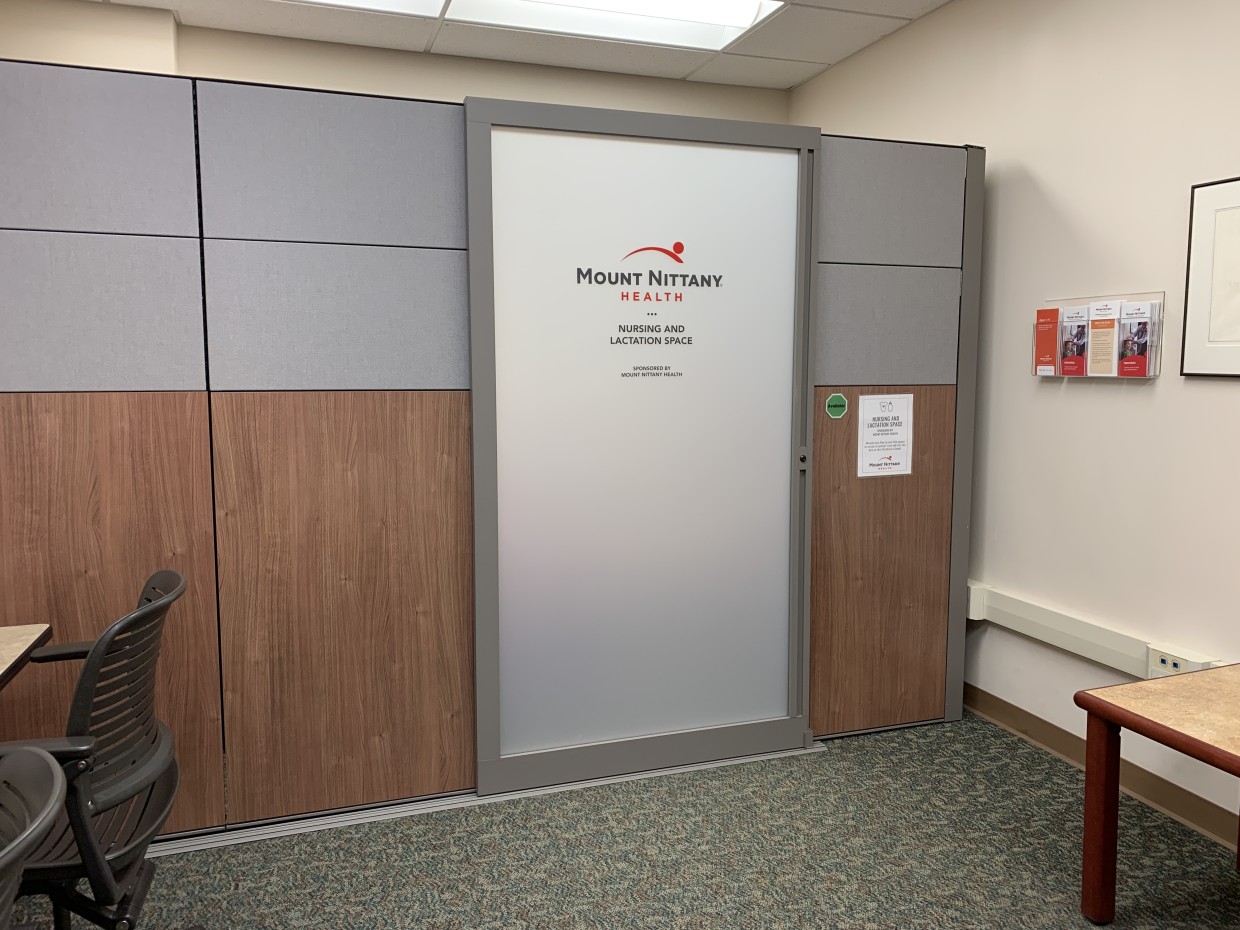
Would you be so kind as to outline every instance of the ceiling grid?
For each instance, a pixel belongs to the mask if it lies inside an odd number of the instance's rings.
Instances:
[[[947,0],[579,0],[249,0],[123,0],[128,5],[170,9],[182,25],[392,49],[751,87],[786,89],[800,85],[840,61],[945,4]]]

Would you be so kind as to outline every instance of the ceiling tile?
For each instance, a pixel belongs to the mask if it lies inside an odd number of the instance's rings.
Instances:
[[[286,0],[125,0],[125,4],[172,9],[184,25],[376,47],[422,51],[433,34],[436,20],[427,18],[330,7]]]
[[[783,9],[727,49],[730,53],[833,64],[904,26],[905,20],[795,6]]]
[[[915,19],[945,4],[949,0],[792,0],[796,5],[892,16]]]
[[[458,23],[445,22],[430,51],[441,54],[521,62],[564,67],[672,78],[682,77],[714,57],[713,52],[662,47]]]
[[[724,54],[708,63],[690,76],[690,80],[714,83],[783,89],[797,85],[823,71],[825,66],[820,63]]]

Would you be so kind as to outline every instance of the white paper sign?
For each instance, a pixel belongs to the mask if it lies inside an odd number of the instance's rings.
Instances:
[[[912,473],[912,442],[913,394],[863,395],[859,397],[858,477],[894,475],[908,475]]]

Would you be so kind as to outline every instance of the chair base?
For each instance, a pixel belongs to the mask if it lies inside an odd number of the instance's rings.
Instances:
[[[155,874],[155,864],[146,860],[140,865],[128,891],[114,907],[103,906],[68,885],[44,890],[52,902],[54,930],[71,930],[71,912],[106,930],[134,930]]]

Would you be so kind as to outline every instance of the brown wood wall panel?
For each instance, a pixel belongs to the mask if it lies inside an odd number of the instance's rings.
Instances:
[[[187,577],[187,591],[170,611],[159,666],[158,712],[175,734],[182,777],[176,805],[167,832],[219,825],[225,821],[207,394],[163,393],[90,393],[0,394],[0,625],[50,622],[55,643],[94,639],[112,622],[134,609],[144,580],[155,570],[172,567]],[[25,667],[0,696],[0,739],[62,735],[79,662]]]
[[[358,392],[218,393],[213,396],[221,621],[229,776],[229,820],[234,823],[465,789],[474,784],[472,527],[468,392]]]
[[[824,735],[936,719],[944,714],[954,446],[955,386],[818,387],[816,391],[813,494],[811,604],[811,726],[816,735]],[[857,408],[859,395],[911,392],[914,396],[913,474],[907,476],[857,478]],[[849,399],[848,413],[838,421],[828,418],[824,409],[828,395],[839,392]]]

